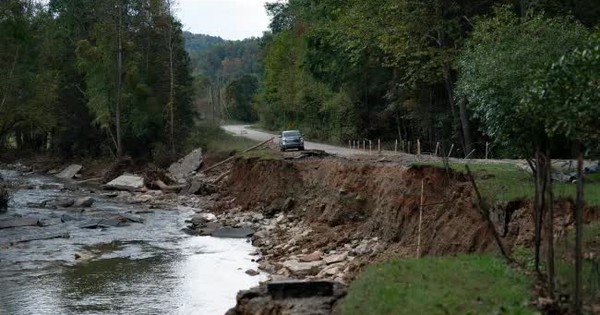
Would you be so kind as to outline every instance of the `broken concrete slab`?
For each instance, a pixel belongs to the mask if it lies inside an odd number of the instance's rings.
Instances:
[[[188,178],[194,175],[196,171],[200,168],[203,162],[202,149],[198,148],[187,155],[185,157],[174,163],[167,169],[172,176],[178,183],[186,183]]]
[[[230,227],[226,227],[224,228],[218,229],[212,232],[211,236],[215,237],[224,238],[245,238],[250,237],[256,232],[252,229],[247,227],[237,228]]]
[[[75,200],[73,205],[76,207],[80,207],[87,208],[92,206],[92,204],[96,201],[91,197],[82,197]]]
[[[334,289],[334,283],[330,281],[307,281],[286,280],[282,281],[272,281],[267,283],[267,289],[270,296],[274,299],[299,298],[308,298],[318,296],[332,296]]]
[[[13,228],[17,227],[32,226],[42,226],[42,224],[38,218],[13,218],[15,219],[10,219],[0,220],[0,229]]]
[[[141,188],[145,187],[144,183],[144,179],[141,177],[129,174],[124,174],[104,185],[104,188],[108,189],[121,190],[134,191]]]
[[[67,166],[63,171],[62,171],[56,175],[56,177],[66,179],[72,179],[83,167],[82,165],[74,164]]]

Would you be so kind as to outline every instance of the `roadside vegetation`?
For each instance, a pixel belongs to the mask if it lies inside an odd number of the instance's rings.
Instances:
[[[369,266],[350,286],[348,295],[342,307],[344,315],[375,314],[536,314],[535,309],[529,305],[531,297],[531,281],[525,276],[506,265],[503,259],[489,255],[464,255],[453,257],[426,257],[419,259],[394,260],[386,263]]]
[[[528,199],[533,200],[535,196],[535,188],[531,171],[526,171],[512,164],[468,164],[475,177],[477,183],[480,187],[482,195],[489,203],[500,202],[508,202],[517,199]],[[585,187],[586,191],[585,198],[586,203],[591,206],[600,206],[600,181],[596,173],[586,177],[586,183]],[[554,183],[554,188],[555,198],[559,199],[563,198],[567,199],[575,200],[576,196],[576,185],[573,183]],[[459,163],[451,163],[447,166],[456,171],[465,172],[465,164]],[[414,163],[417,164],[424,164],[444,167],[443,163]]]
[[[259,143],[259,142],[243,137],[231,134],[220,128],[220,126],[209,121],[205,121],[196,125],[193,129],[186,144],[189,151],[200,147],[211,159],[220,160],[241,153],[245,150]]]

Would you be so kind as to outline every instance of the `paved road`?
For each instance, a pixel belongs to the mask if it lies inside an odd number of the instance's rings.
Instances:
[[[249,128],[249,125],[225,125],[221,127],[227,131],[253,140],[260,141],[265,141],[273,137],[277,137],[277,135],[261,131],[254,130]],[[347,156],[355,154],[356,152],[347,148],[336,146],[312,142],[305,141],[305,149],[310,150],[322,150],[327,152],[327,153]]]

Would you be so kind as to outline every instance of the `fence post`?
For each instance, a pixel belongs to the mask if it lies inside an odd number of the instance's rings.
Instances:
[[[394,152],[397,153],[398,147],[398,139],[395,140]]]
[[[418,231],[417,250],[417,258],[420,258],[420,254],[421,236],[422,222],[423,208],[423,204],[424,184],[424,179],[422,179],[421,184],[421,194],[419,212],[419,218]]]
[[[485,147],[485,157],[486,161],[488,159],[489,147],[489,142],[486,142]]]
[[[372,142],[373,141],[369,140],[369,154],[372,154]]]
[[[350,150],[352,150],[352,147],[351,140],[348,140],[348,145]]]
[[[421,154],[421,150],[420,141],[421,140],[417,139],[417,155],[420,156]]]
[[[378,154],[381,155],[381,142],[379,138],[378,141]]]
[[[408,141],[407,144],[407,153],[410,154],[411,152],[411,141]]]
[[[452,144],[450,150],[448,154],[448,157],[451,157],[452,152],[454,148],[454,144]]]
[[[438,156],[438,152],[440,144],[438,141],[436,144],[434,155],[435,156],[437,157]]]
[[[363,151],[366,151],[366,140],[363,140]]]

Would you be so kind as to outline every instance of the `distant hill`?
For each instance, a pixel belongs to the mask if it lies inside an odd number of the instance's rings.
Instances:
[[[202,34],[194,34],[188,31],[184,32],[185,46],[186,51],[191,54],[193,52],[199,52],[205,50],[210,47],[216,44],[223,43],[225,40],[220,37]]]

